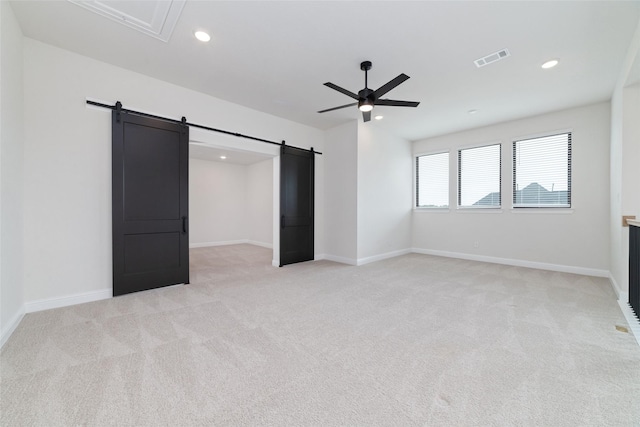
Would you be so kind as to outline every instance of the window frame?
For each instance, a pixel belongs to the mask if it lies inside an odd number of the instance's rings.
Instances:
[[[456,167],[456,209],[463,211],[469,210],[498,211],[502,211],[503,207],[502,176],[503,172],[502,167],[502,161],[503,149],[502,151],[503,140],[491,142],[471,145],[457,148]],[[492,205],[488,206],[478,205],[461,205],[461,179],[462,175],[461,166],[461,151],[487,147],[498,145],[499,151],[498,157],[499,161],[498,167],[499,173],[499,183],[500,205]]]
[[[573,129],[563,129],[519,137],[512,139],[511,164],[512,168],[511,175],[511,187],[512,191],[511,200],[511,207],[514,212],[518,211],[523,212],[529,210],[529,212],[557,212],[561,211],[573,212],[572,184],[573,156]],[[558,136],[568,134],[567,182],[567,196],[568,204],[520,205],[516,203],[517,190],[516,189],[516,144],[519,142],[538,139],[548,137]]]
[[[413,164],[413,176],[414,180],[413,185],[413,210],[440,212],[449,211],[451,207],[451,196],[450,192],[451,186],[451,149],[442,149],[444,150],[439,150],[417,153],[413,155],[414,159]],[[419,206],[418,201],[419,194],[418,189],[419,180],[418,177],[418,159],[422,157],[435,155],[440,154],[447,154],[447,207],[441,207]]]

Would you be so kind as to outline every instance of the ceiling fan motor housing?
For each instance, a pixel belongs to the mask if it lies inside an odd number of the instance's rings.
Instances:
[[[375,95],[375,91],[368,88],[364,88],[358,92],[359,99],[358,104],[358,108],[362,111],[371,110],[375,104],[376,99]],[[363,105],[371,107],[363,110]]]
[[[371,89],[367,88],[360,90],[358,93],[360,100],[365,100],[369,99],[373,101],[375,101],[375,91]]]

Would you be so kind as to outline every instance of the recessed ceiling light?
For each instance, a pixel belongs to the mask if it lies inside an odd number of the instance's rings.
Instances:
[[[469,112],[467,113],[472,115],[477,113],[479,111],[475,109],[472,109],[468,111]]]
[[[221,154],[220,159],[224,159],[223,160],[227,158],[226,156],[222,155]]]
[[[382,120],[383,118],[383,116],[381,115],[377,115],[373,118],[376,120]]]
[[[203,31],[196,31],[194,34],[197,39],[203,42],[207,42],[210,41],[211,38],[209,34]]]
[[[552,59],[554,60],[550,60],[544,63],[543,63],[541,67],[544,69],[549,69],[554,67],[560,62],[556,59]]]

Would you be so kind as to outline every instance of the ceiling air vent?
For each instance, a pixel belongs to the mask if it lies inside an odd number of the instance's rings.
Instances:
[[[480,58],[474,61],[475,65],[479,68],[489,64],[503,59],[511,55],[507,49],[502,49],[502,50],[492,53],[482,58]]]

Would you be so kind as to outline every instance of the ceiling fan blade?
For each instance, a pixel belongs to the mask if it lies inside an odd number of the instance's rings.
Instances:
[[[363,112],[363,121],[366,122],[370,121],[371,119],[371,111],[365,111],[367,112]]]
[[[322,113],[340,109],[354,106],[358,104],[357,101],[356,103],[352,103],[340,106],[318,111],[318,113]]]
[[[385,99],[379,99],[375,101],[375,105],[390,106],[415,107],[418,106],[420,102],[406,101],[393,100]]]
[[[357,100],[359,99],[358,95],[354,93],[340,87],[332,83],[328,82],[327,81],[324,85],[335,90],[340,92],[352,98]]]
[[[379,98],[405,81],[410,77],[403,73],[398,76],[390,81],[379,88],[374,92],[376,98]]]

